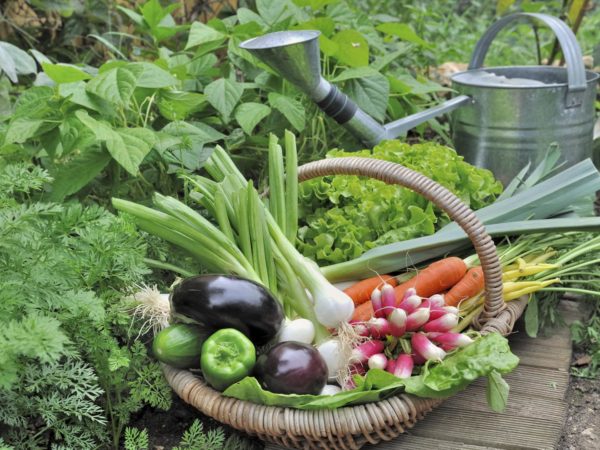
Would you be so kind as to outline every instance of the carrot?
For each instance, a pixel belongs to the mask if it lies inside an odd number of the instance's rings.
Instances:
[[[395,287],[396,305],[401,302],[406,292],[409,288],[415,288],[419,296],[426,297],[445,291],[453,286],[462,279],[467,271],[467,267],[462,259],[455,257],[449,257],[437,261],[431,264],[409,280]],[[370,300],[355,308],[355,310],[352,320],[361,321],[369,320],[373,315],[373,310]]]
[[[441,292],[452,287],[461,280],[467,271],[467,267],[463,260],[457,257],[449,257],[437,261],[431,264],[426,268],[422,270],[415,276],[406,282],[401,284],[395,288],[396,299],[397,305],[401,302],[406,292],[409,288],[415,288],[417,294],[423,297],[428,297]]]
[[[461,280],[452,287],[444,296],[445,301],[447,306],[457,306],[460,302],[476,295],[483,290],[485,286],[483,273],[481,265],[470,269],[468,271]]]
[[[370,320],[374,316],[374,311],[370,300],[355,307],[354,314],[353,312],[352,320],[362,322]]]
[[[369,300],[373,291],[385,283],[395,286],[397,285],[397,280],[391,275],[379,275],[362,280],[343,290],[349,296],[350,296],[356,306],[357,306]]]

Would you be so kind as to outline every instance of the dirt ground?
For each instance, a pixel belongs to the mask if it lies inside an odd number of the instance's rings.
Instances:
[[[596,450],[600,449],[600,380],[596,380],[584,379],[572,377],[567,394],[567,400],[569,405],[569,409],[565,425],[563,430],[563,434],[558,446],[558,450]]]

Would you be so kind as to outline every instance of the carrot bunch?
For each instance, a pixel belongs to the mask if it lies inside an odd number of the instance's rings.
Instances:
[[[446,305],[455,306],[463,300],[473,297],[484,289],[484,280],[481,267],[477,267],[467,270],[467,265],[463,260],[457,257],[448,257],[432,263],[407,281],[395,286],[396,306],[400,303],[409,289],[415,289],[420,296],[427,297],[437,294],[445,293]],[[370,298],[373,291],[385,281],[389,284],[392,279],[396,283],[396,279],[388,275],[384,275],[363,280],[344,290],[353,300],[356,306],[352,321],[366,321],[372,318],[374,314],[373,307]]]

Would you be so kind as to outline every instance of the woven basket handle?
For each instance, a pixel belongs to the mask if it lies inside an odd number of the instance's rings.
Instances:
[[[305,181],[314,178],[331,175],[354,175],[371,177],[389,184],[397,184],[408,188],[420,194],[446,212],[465,232],[472,242],[479,257],[483,271],[485,283],[485,299],[484,308],[478,319],[474,322],[476,326],[480,327],[495,317],[506,307],[502,295],[502,271],[494,243],[477,217],[462,201],[447,189],[429,178],[402,165],[382,160],[360,157],[345,157],[320,160],[303,165],[298,170],[299,181]]]

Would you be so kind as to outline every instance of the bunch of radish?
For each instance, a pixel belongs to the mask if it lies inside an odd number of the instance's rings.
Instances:
[[[414,288],[408,289],[401,300],[397,305],[394,287],[390,284],[384,283],[381,289],[375,289],[370,297],[375,317],[365,322],[356,322],[352,325],[358,334],[368,339],[355,348],[351,359],[353,373],[364,374],[369,369],[380,369],[385,370],[400,378],[411,377],[414,365],[423,365],[427,360],[441,361],[450,350],[470,344],[473,340],[465,334],[452,332],[453,328],[457,326],[459,320],[458,309],[452,306],[446,306],[442,295],[433,295],[427,298],[420,297]]]

